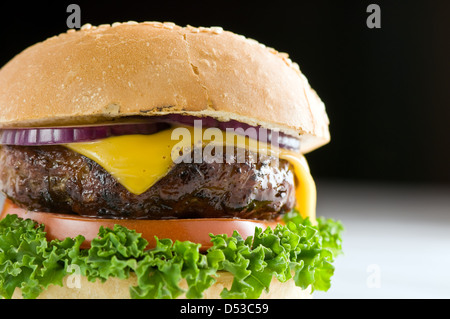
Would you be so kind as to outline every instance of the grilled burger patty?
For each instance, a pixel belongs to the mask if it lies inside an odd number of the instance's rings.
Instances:
[[[101,218],[164,219],[177,218],[211,218],[232,217],[250,219],[276,219],[282,214],[291,210],[295,203],[294,175],[288,162],[269,156],[259,156],[249,151],[245,151],[245,163],[226,163],[225,157],[223,163],[210,163],[206,159],[200,163],[184,163],[176,164],[167,175],[142,194],[136,195],[130,192],[96,162],[63,146],[0,146],[0,189],[19,206],[35,211],[73,214]]]

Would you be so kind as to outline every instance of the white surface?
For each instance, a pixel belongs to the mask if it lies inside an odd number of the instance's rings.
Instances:
[[[335,275],[333,279],[332,287],[327,293],[315,292],[315,298],[392,298],[398,299],[409,298],[450,298],[450,188],[407,186],[347,184],[337,183],[318,183],[318,200],[317,215],[341,219],[346,229],[343,244],[345,255],[337,258]]]

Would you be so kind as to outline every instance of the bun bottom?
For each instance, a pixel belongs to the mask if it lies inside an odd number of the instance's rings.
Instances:
[[[91,282],[84,276],[75,277],[75,275],[66,276],[63,281],[64,286],[51,285],[38,296],[38,299],[130,299],[129,287],[137,285],[137,279],[133,274],[126,280],[115,278],[111,278],[103,283],[98,280]],[[310,299],[312,296],[310,287],[304,290],[299,287],[295,286],[294,281],[290,280],[282,284],[278,280],[274,279],[271,283],[269,292],[263,291],[259,299]],[[232,283],[233,277],[230,273],[225,272],[221,272],[215,284],[208,288],[203,295],[205,299],[220,299],[220,294],[223,288],[230,288]],[[11,298],[15,299],[23,299],[21,292],[18,287]],[[179,286],[183,289],[187,289],[187,284],[183,280]],[[186,295],[181,295],[178,299],[184,299]]]

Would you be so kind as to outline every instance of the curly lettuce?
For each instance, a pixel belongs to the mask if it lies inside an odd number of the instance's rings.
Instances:
[[[80,249],[85,237],[80,235],[75,238],[47,241],[43,225],[38,225],[35,221],[22,219],[14,215],[8,215],[0,221],[0,298],[11,298],[16,288],[20,288],[24,298],[35,298],[50,285],[63,285],[63,278],[71,273],[70,266],[77,265],[82,275],[87,277],[89,281],[104,281],[112,277],[127,279],[133,272],[137,278],[137,285],[130,287],[130,296],[137,299],[156,298],[176,298],[183,294],[188,298],[202,298],[203,292],[214,284],[220,271],[226,271],[232,274],[234,279],[230,288],[224,288],[221,294],[221,298],[258,298],[263,291],[269,291],[272,280],[283,282],[294,280],[295,284],[304,289],[311,286],[312,290],[329,290],[334,269],[333,261],[342,251],[342,223],[329,219],[319,218],[316,226],[294,211],[284,216],[284,224],[279,224],[273,229],[256,228],[253,236],[242,238],[236,231],[232,236],[224,235],[210,235],[213,246],[204,253],[200,253],[200,245],[188,241],[182,242],[156,238],[156,248],[146,249],[148,242],[133,230],[117,225],[112,229],[100,227],[97,239],[93,240],[89,249]],[[186,281],[188,288],[185,290],[179,287],[182,280]]]

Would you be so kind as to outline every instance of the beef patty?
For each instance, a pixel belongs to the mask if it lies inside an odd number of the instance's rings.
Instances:
[[[0,146],[0,189],[14,202],[21,207],[36,211],[74,214],[102,218],[159,219],[182,218],[214,218],[227,217],[251,219],[276,219],[282,214],[291,210],[295,203],[294,176],[289,162],[269,156],[259,156],[246,150],[244,163],[226,163],[225,159],[222,163],[182,163],[174,165],[170,172],[145,192],[139,195],[132,194],[96,162],[63,146]]]

